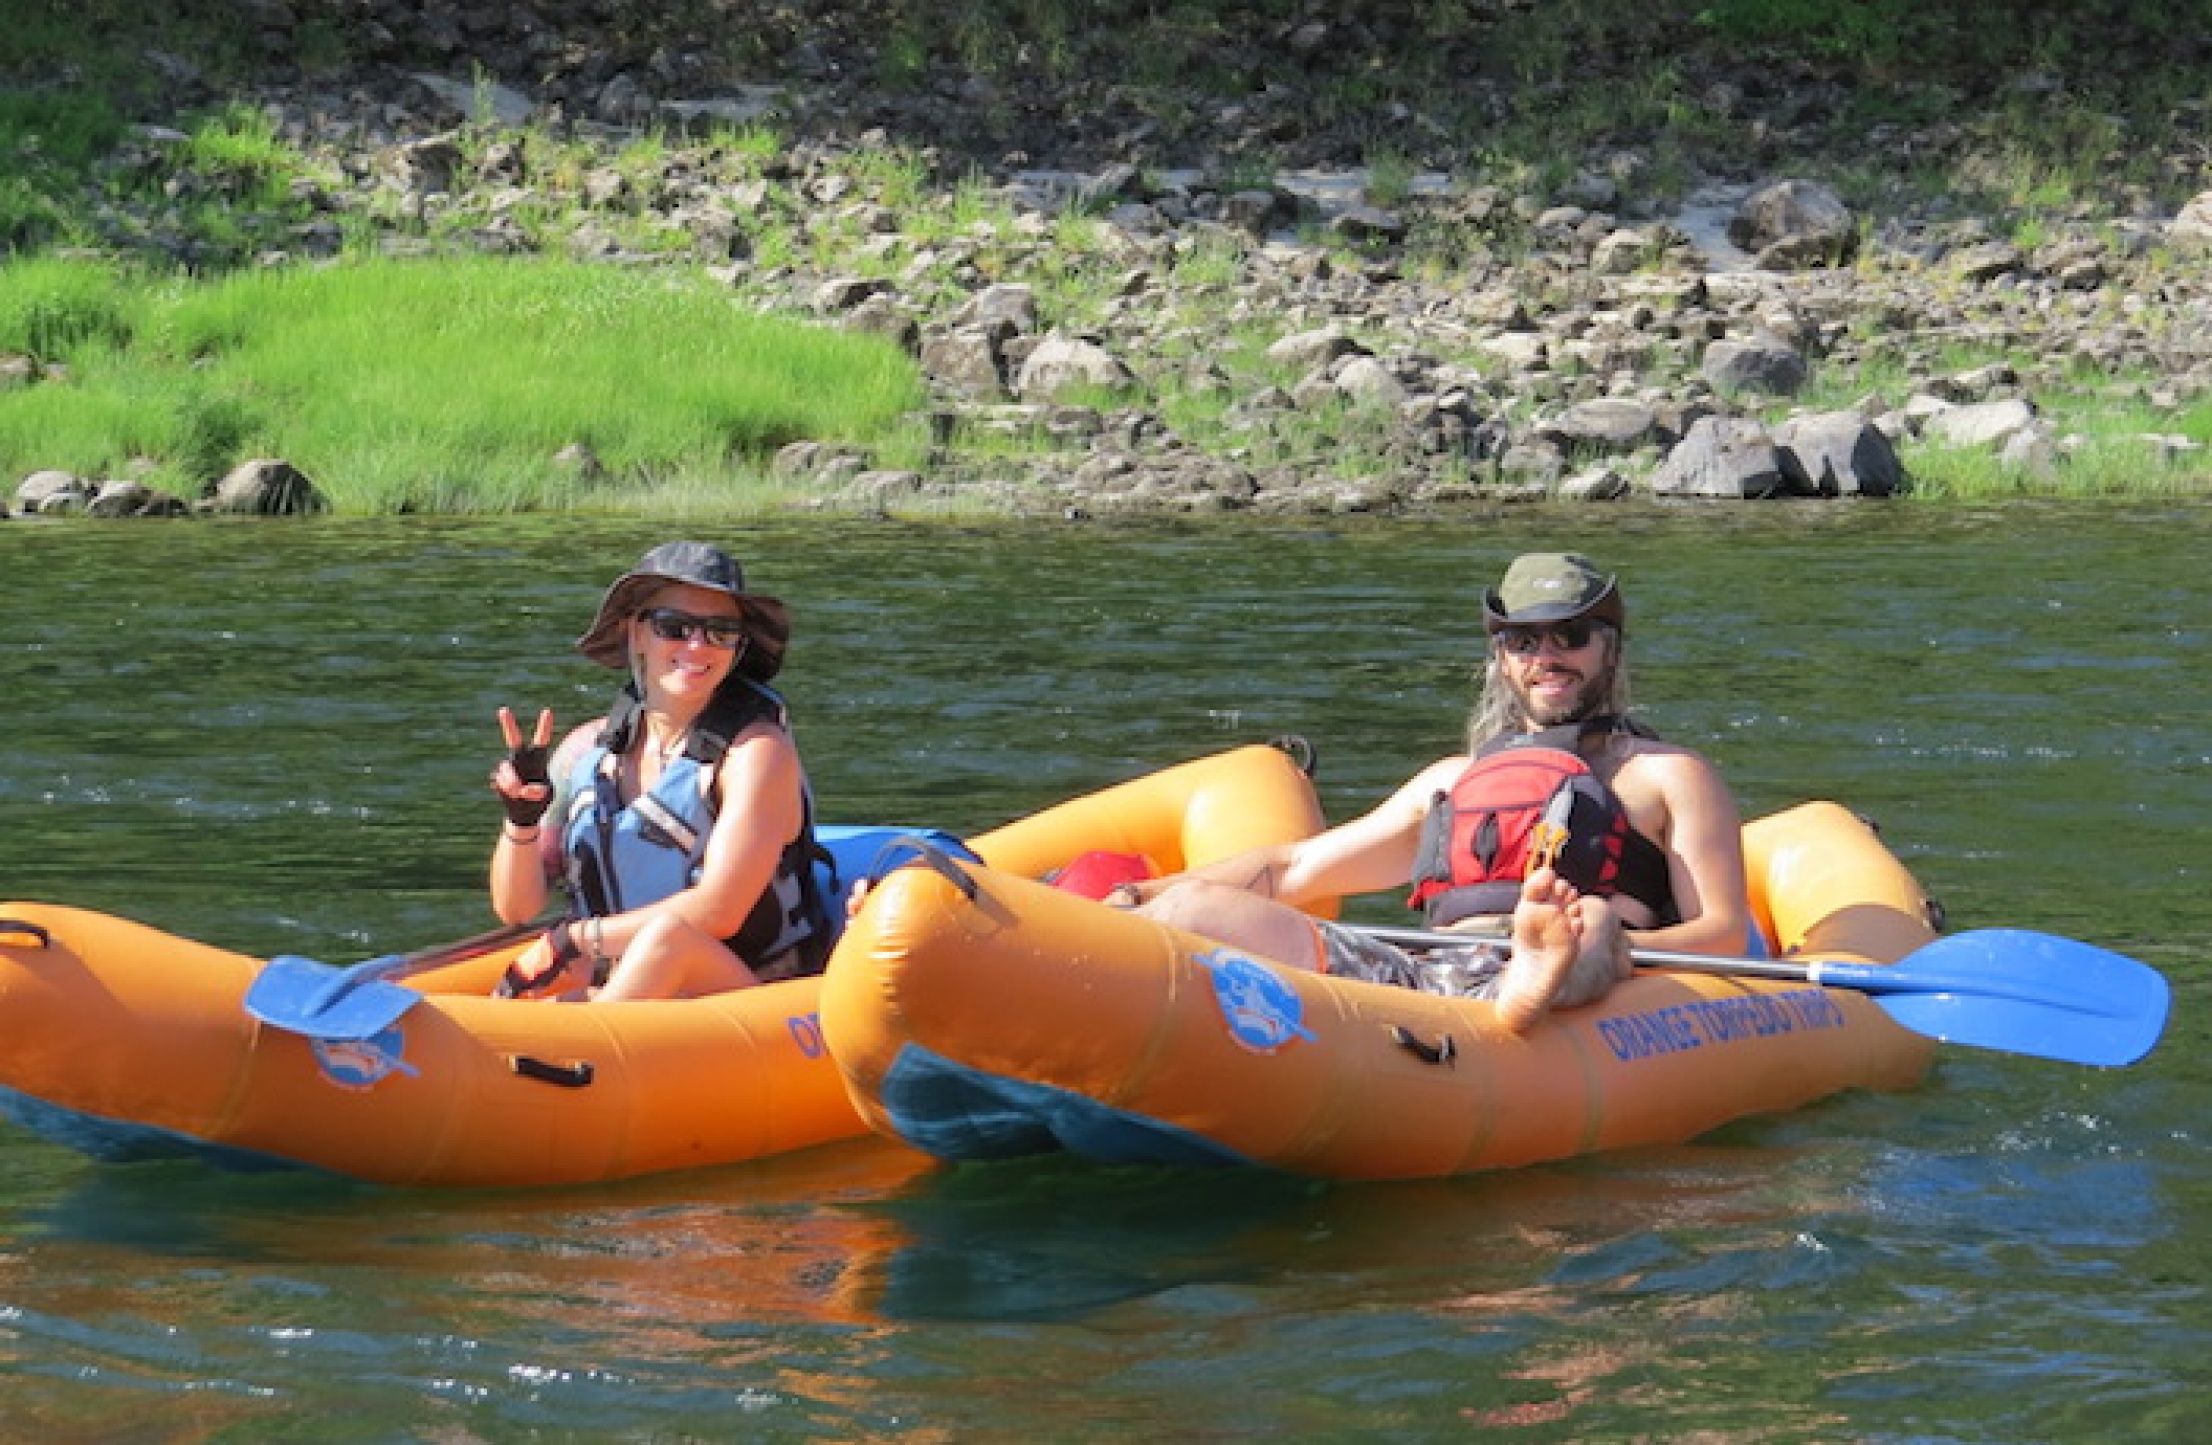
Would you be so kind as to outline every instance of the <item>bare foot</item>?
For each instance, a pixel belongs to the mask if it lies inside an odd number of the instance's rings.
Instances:
[[[1496,1003],[1499,1020],[1513,1033],[1525,1033],[1548,1012],[1580,957],[1589,924],[1580,891],[1549,868],[1539,868],[1528,875],[1512,918],[1512,954],[1502,977]]]

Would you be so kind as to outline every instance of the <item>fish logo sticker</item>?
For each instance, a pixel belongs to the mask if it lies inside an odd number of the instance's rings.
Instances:
[[[1216,1000],[1232,1037],[1243,1049],[1262,1054],[1274,1053],[1293,1039],[1313,1040],[1315,1036],[1302,1025],[1302,999],[1289,983],[1271,968],[1225,949],[1198,955],[1195,960],[1210,971]]]
[[[337,1087],[351,1091],[366,1091],[394,1073],[415,1077],[420,1071],[403,1059],[404,1038],[400,1025],[396,1024],[369,1038],[343,1040],[311,1039],[312,1050],[325,1077]]]

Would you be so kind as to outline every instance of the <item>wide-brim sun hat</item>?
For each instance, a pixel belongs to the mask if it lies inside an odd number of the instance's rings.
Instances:
[[[1587,616],[1609,624],[1617,630],[1625,629],[1625,606],[1614,575],[1603,573],[1589,558],[1575,553],[1528,553],[1513,559],[1499,585],[1484,594],[1485,629],[1492,635],[1508,627],[1569,622]]]
[[[624,635],[627,624],[652,594],[667,585],[681,583],[722,592],[738,601],[749,641],[736,662],[739,673],[764,682],[780,671],[791,633],[790,611],[778,597],[746,591],[741,567],[732,557],[707,543],[677,540],[654,547],[607,588],[592,626],[576,641],[577,650],[596,663],[619,670],[629,666]]]

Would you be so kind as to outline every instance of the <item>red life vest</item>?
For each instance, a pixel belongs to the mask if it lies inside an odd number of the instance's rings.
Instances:
[[[1426,816],[1408,906],[1424,909],[1433,928],[1476,916],[1511,914],[1530,864],[1533,835],[1547,816],[1564,825],[1566,836],[1554,864],[1560,874],[1587,895],[1632,897],[1648,905],[1661,923],[1677,920],[1666,857],[1659,845],[1633,829],[1619,797],[1595,775],[1580,751],[1587,741],[1632,728],[1612,716],[1526,734],[1501,736],[1482,746],[1448,792],[1438,792]]]

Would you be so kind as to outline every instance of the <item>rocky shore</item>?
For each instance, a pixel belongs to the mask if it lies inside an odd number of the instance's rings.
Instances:
[[[370,4],[346,66],[310,76],[292,62],[310,38],[302,6],[262,0],[243,7],[266,67],[253,92],[286,144],[315,159],[315,179],[293,187],[304,213],[254,243],[264,265],[329,257],[364,231],[395,253],[452,245],[515,253],[553,246],[611,264],[666,263],[665,237],[747,300],[891,337],[918,359],[931,393],[927,459],[897,464],[834,442],[795,442],[773,459],[774,472],[820,504],[877,511],[941,507],[1072,515],[1215,511],[1388,512],[1537,499],[1883,497],[1907,487],[1931,451],[1973,452],[2028,486],[2060,489],[2086,446],[2127,446],[2174,491],[2212,488],[2202,422],[2212,390],[2212,193],[2182,165],[2170,196],[2116,193],[2094,210],[2024,229],[1950,205],[1854,206],[1822,176],[1837,140],[1773,118],[1819,112],[1818,83],[1703,77],[1696,97],[1769,134],[1745,164],[1662,187],[1656,146],[1627,144],[1577,158],[1554,179],[1485,183],[1407,160],[1383,173],[1322,124],[1301,135],[1276,104],[1184,98],[1208,123],[1162,139],[1140,114],[1038,115],[1015,136],[979,124],[974,78],[888,90],[860,79],[865,41],[829,29],[788,46],[775,73],[716,74],[676,43],[627,51],[587,40],[590,3],[468,8]],[[40,471],[15,485],[16,511],[127,514],[183,508],[125,480]],[[281,511],[315,507],[313,479],[263,458],[209,488],[202,510]],[[1293,56],[1372,38],[1353,9],[1316,7],[1301,24],[1243,39],[1259,53]],[[2148,421],[2090,439],[2047,415],[2056,394]],[[168,167],[183,131],[156,118],[139,125],[117,167]],[[188,57],[148,56],[180,114],[215,89]],[[116,244],[190,249],[155,213],[112,216]],[[1950,122],[1858,141],[1922,154],[1960,143]],[[726,127],[757,123],[799,138],[768,157],[726,145]],[[1057,315],[1051,277],[1090,267],[1092,305]],[[908,187],[892,156],[919,156],[928,185]],[[523,224],[533,214],[574,217],[557,235]],[[1874,378],[1844,398],[1825,377]],[[38,385],[35,365],[17,358],[14,384]],[[763,249],[768,231],[802,241]]]

